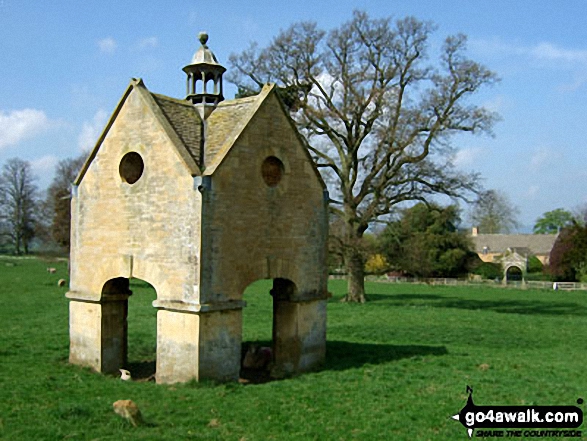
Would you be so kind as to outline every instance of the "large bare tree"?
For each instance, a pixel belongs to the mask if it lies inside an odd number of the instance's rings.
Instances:
[[[33,173],[29,162],[14,157],[5,163],[0,173],[0,236],[12,247],[15,254],[28,253],[30,241],[35,236],[35,226],[38,207],[38,191],[35,183],[36,179]]]
[[[267,47],[259,48],[255,43],[242,53],[231,55],[232,72],[229,79],[237,85],[241,95],[256,93],[264,83],[273,82],[280,86],[281,95],[307,142],[307,146],[329,185],[332,202],[330,211],[344,223],[343,234],[338,238],[344,249],[345,263],[349,276],[348,301],[364,302],[363,259],[360,250],[361,239],[370,224],[385,217],[404,201],[425,200],[437,193],[459,198],[475,188],[475,176],[458,172],[453,165],[454,149],[451,144],[452,135],[463,132],[489,132],[496,118],[494,114],[468,101],[483,86],[496,82],[495,74],[465,56],[466,39],[462,34],[446,38],[437,62],[431,65],[427,56],[428,40],[435,26],[410,17],[395,21],[390,18],[374,19],[357,10],[350,21],[328,32],[319,29],[315,23],[307,22],[298,23],[279,33]]]

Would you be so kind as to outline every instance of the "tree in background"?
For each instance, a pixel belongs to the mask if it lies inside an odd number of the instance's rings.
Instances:
[[[587,204],[582,204],[574,209],[573,212],[573,218],[575,222],[581,225],[586,225],[587,223]]]
[[[562,230],[556,240],[550,255],[549,272],[556,281],[576,281],[587,282],[587,226],[575,222],[573,225]]]
[[[478,227],[480,233],[487,234],[509,233],[518,227],[517,217],[519,213],[519,209],[513,205],[505,194],[496,190],[488,190],[479,194],[477,201],[472,205],[469,217],[472,225]]]
[[[427,205],[423,203],[419,203],[411,208],[403,210],[399,219],[389,224],[387,228],[381,233],[381,242],[383,251],[387,260],[394,269],[402,271],[414,276],[425,277],[453,277],[461,275],[467,272],[467,264],[471,254],[472,245],[466,235],[458,231],[457,226],[460,221],[458,209],[453,205],[444,208],[436,205]]]
[[[33,173],[29,162],[16,158],[12,158],[5,163],[0,173],[0,235],[5,243],[9,245],[17,255],[29,253],[29,245],[35,234],[35,225],[37,220],[38,200],[38,190],[35,183],[36,179]]]
[[[393,22],[390,18],[375,19],[357,10],[350,21],[326,33],[311,22],[298,23],[279,33],[267,47],[259,49],[255,44],[240,54],[231,54],[232,75],[229,79],[238,86],[240,95],[255,94],[266,82],[275,82],[317,165],[322,171],[331,193],[331,213],[341,221],[338,245],[349,276],[347,301],[364,302],[364,256],[361,251],[363,235],[372,223],[390,214],[401,202],[428,199],[431,195],[440,194],[461,197],[476,189],[478,180],[475,175],[460,173],[453,165],[454,150],[450,139],[459,132],[488,133],[496,118],[494,114],[468,101],[479,89],[496,81],[495,74],[465,55],[466,38],[462,35],[447,37],[441,49],[440,60],[434,65],[429,64],[427,53],[428,39],[434,28],[432,24],[410,17]]]
[[[79,172],[85,161],[87,155],[83,155],[76,158],[69,158],[62,160],[58,163],[52,183],[47,190],[47,194],[45,202],[45,210],[49,223],[48,228],[51,239],[64,249],[69,251],[70,243],[71,211],[71,185]]]
[[[533,229],[534,234],[555,234],[560,232],[563,228],[572,224],[574,218],[572,213],[561,208],[560,208],[544,213],[536,222]]]
[[[527,272],[530,273],[540,273],[542,272],[544,268],[542,263],[538,257],[534,255],[530,255],[528,258],[527,263]]]

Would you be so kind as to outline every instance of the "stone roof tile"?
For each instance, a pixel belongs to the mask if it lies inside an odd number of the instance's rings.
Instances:
[[[476,252],[481,253],[486,246],[490,253],[504,253],[508,248],[513,249],[527,249],[533,254],[548,255],[552,249],[558,235],[542,234],[480,234],[471,237]]]
[[[201,153],[203,133],[203,125],[200,116],[191,103],[162,95],[152,93],[153,98],[175,131],[198,166],[201,166]]]
[[[206,143],[206,155],[208,164],[212,162],[219,152],[221,152],[226,145],[234,142],[235,138],[243,129],[242,125],[247,123],[258,99],[258,96],[225,101],[220,103],[212,114],[208,117],[208,127]]]

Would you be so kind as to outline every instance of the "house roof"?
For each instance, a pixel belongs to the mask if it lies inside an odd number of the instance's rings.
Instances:
[[[477,253],[482,253],[486,247],[488,253],[504,253],[508,248],[520,252],[528,252],[529,254],[548,255],[552,249],[558,235],[542,234],[479,234],[475,236],[470,236]]]
[[[150,93],[159,107],[182,142],[187,150],[199,167],[201,167],[201,153],[203,141],[203,125],[200,116],[191,103],[184,100],[180,100],[171,98],[160,94]]]
[[[105,127],[95,146],[75,181],[75,185],[79,184],[130,94],[135,90],[141,96],[171,140],[179,155],[184,161],[193,177],[204,174],[211,175],[220,164],[268,96],[274,92],[275,85],[265,85],[258,95],[231,100],[222,101],[207,119],[207,125],[204,136],[204,124],[198,112],[190,102],[150,92],[146,87],[141,79],[133,79],[127,88]],[[316,175],[324,187],[324,183],[317,169],[314,167]],[[313,163],[312,158],[304,146],[309,161]],[[290,120],[293,129],[297,135],[301,137],[295,128]]]

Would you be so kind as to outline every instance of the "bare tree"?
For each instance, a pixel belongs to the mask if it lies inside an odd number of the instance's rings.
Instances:
[[[38,208],[36,178],[33,173],[29,162],[16,158],[7,161],[0,172],[0,234],[13,249],[15,254],[28,253],[30,241],[35,235],[36,212]]]
[[[364,302],[364,264],[360,248],[363,235],[370,224],[384,217],[405,201],[424,200],[437,193],[459,197],[476,188],[475,175],[459,173],[453,166],[454,149],[450,142],[453,135],[463,132],[489,132],[497,116],[482,108],[468,103],[468,98],[482,87],[497,81],[494,73],[464,56],[466,39],[462,34],[446,38],[437,67],[428,64],[427,43],[434,26],[410,17],[394,22],[390,18],[372,19],[364,12],[356,11],[350,21],[328,32],[318,29],[315,23],[306,22],[298,23],[279,33],[267,47],[260,49],[254,44],[242,53],[231,55],[232,75],[229,79],[237,85],[241,95],[256,93],[265,82],[276,82],[280,87],[281,95],[307,142],[307,146],[330,186],[332,214],[341,219],[344,225],[341,241],[344,246],[345,263],[349,277],[348,301]]]
[[[69,250],[70,244],[71,204],[71,186],[74,180],[84,163],[87,155],[85,154],[75,158],[66,158],[58,163],[53,180],[47,191],[47,196],[44,205],[44,210],[48,219],[48,230],[51,238],[64,249]]]
[[[488,190],[479,194],[478,200],[472,206],[469,217],[472,224],[478,228],[480,233],[488,234],[509,233],[518,228],[519,224],[517,220],[519,209],[512,204],[506,194],[496,190]]]

